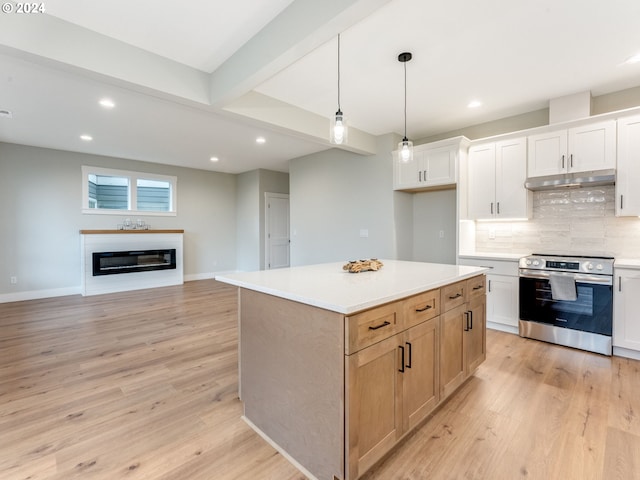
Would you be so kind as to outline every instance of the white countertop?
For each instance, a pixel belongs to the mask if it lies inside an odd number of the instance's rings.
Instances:
[[[619,259],[615,259],[614,267],[624,268],[639,269],[640,269],[640,259]]]
[[[480,267],[387,260],[381,260],[384,265],[380,270],[355,273],[349,273],[341,268],[346,262],[322,264],[279,269],[219,275],[215,277],[218,281],[295,301],[344,314],[350,314],[471,277],[490,270]]]

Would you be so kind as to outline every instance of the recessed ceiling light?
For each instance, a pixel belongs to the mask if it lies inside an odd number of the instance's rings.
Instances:
[[[478,100],[474,100],[470,102],[469,103],[467,106],[469,108],[477,108],[481,106],[482,106],[482,102]]]
[[[108,98],[104,98],[100,100],[99,103],[102,107],[110,109],[115,107],[115,103],[110,99]]]
[[[637,53],[627,58],[624,62],[624,64],[632,64],[639,63],[640,61],[640,53]]]
[[[218,162],[219,160],[219,158],[215,156],[211,156],[213,157],[210,157],[210,161],[213,162]]]
[[[93,139],[93,137],[89,135],[85,134],[84,134],[79,137],[84,141],[92,141]]]
[[[266,139],[263,137],[261,136],[256,138],[256,143],[261,144],[262,144],[266,143]]]

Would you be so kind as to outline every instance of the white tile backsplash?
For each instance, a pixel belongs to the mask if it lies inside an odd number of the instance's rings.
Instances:
[[[476,251],[501,253],[524,252],[583,254],[610,254],[617,257],[640,258],[640,219],[636,217],[615,217],[615,186],[604,186],[589,188],[563,189],[533,192],[533,218],[528,221],[506,222],[476,222]],[[489,239],[489,230],[495,233],[495,239]]]

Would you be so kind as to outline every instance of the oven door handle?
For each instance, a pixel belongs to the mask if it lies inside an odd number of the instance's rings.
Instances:
[[[573,278],[577,282],[590,284],[609,285],[613,285],[613,277],[606,275],[593,275],[580,273],[558,272],[553,272],[553,274],[567,276]],[[546,272],[537,270],[524,269],[520,269],[519,273],[519,277],[524,278],[528,278],[548,280],[550,277],[550,272]]]

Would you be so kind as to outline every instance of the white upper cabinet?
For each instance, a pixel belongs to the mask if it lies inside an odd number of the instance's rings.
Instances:
[[[637,115],[618,119],[618,153],[616,179],[616,215],[621,216],[640,216],[640,191],[637,190],[640,185],[640,115]]]
[[[616,123],[614,119],[535,135],[528,136],[528,177],[535,177],[565,173],[590,171],[595,170],[612,169],[616,168]]]
[[[412,161],[404,162],[400,159],[397,151],[393,152],[394,172],[394,190],[414,190],[427,189],[433,187],[454,186],[457,182],[457,172],[461,149],[466,147],[466,140],[463,136],[455,138],[414,147],[414,157]]]
[[[468,167],[468,214],[471,219],[529,218],[531,208],[531,194],[524,186],[527,170],[527,160],[526,137],[512,139],[472,146],[469,150]]]

